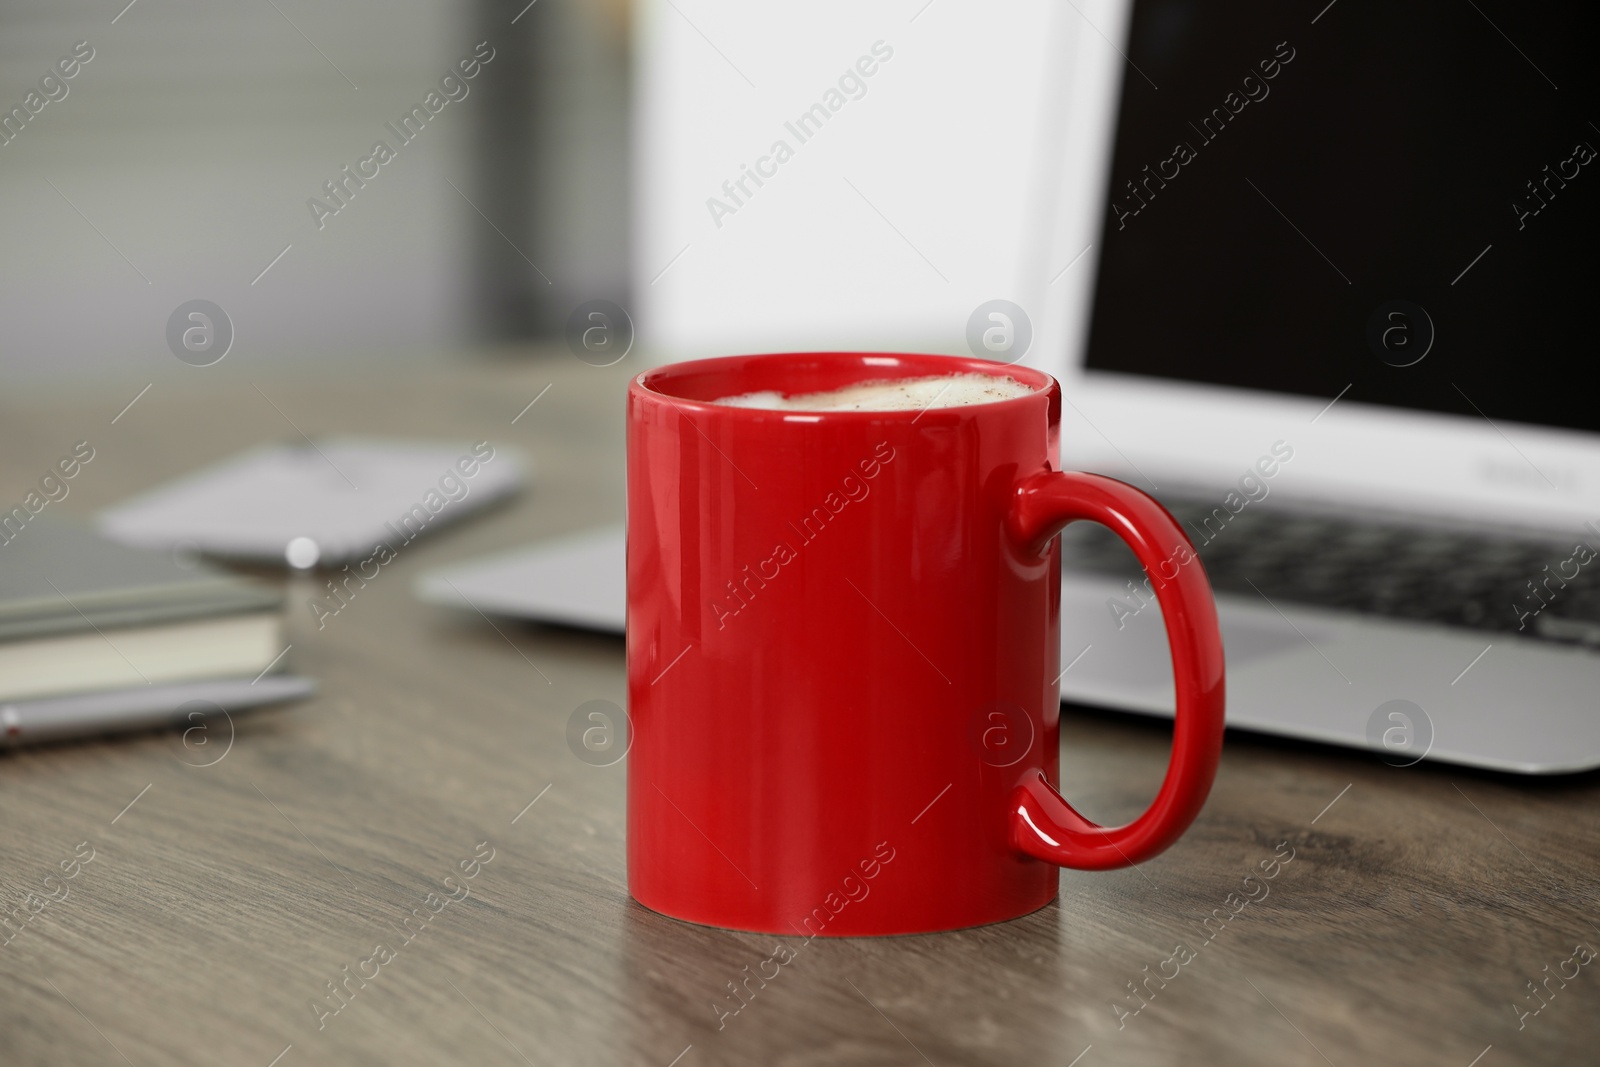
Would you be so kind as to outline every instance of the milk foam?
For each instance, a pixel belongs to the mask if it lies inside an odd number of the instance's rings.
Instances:
[[[974,373],[866,382],[827,392],[785,395],[775,391],[764,391],[720,398],[713,402],[721,405],[748,408],[809,411],[888,411],[965,406],[1021,397],[1034,391],[1013,378]]]

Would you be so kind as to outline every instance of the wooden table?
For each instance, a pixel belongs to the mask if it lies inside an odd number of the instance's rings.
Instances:
[[[339,1064],[959,1064],[1572,1064],[1600,1062],[1600,967],[1567,962],[1580,942],[1600,949],[1596,902],[1600,777],[1529,781],[1424,765],[1401,770],[1353,753],[1230,734],[1212,798],[1190,834],[1160,859],[1129,872],[1063,874],[1059,902],[1016,922],[944,935],[813,942],[733,1014],[727,988],[790,939],[725,932],[667,920],[631,903],[624,884],[624,766],[592,767],[566,746],[567,717],[584,700],[625,701],[622,641],[614,637],[512,625],[419,604],[409,586],[423,569],[621,517],[623,487],[621,393],[631,365],[602,370],[548,354],[297,374],[240,358],[201,370],[178,366],[114,421],[141,383],[49,393],[9,390],[0,402],[0,500],[11,501],[80,438],[97,451],[58,509],[82,515],[260,441],[339,432],[486,440],[524,450],[537,469],[533,488],[514,503],[415,544],[320,631],[305,606],[313,581],[290,582],[291,668],[321,681],[315,700],[239,719],[230,750],[212,765],[172,734],[18,752],[0,759],[0,886],[8,909],[32,893],[61,892],[0,950],[0,1064]],[[1100,821],[1130,818],[1153,794],[1170,747],[1159,722],[1070,709],[1063,722],[1063,774],[1069,796]],[[1526,983],[1576,969],[1536,1016]],[[77,854],[76,878],[43,883]]]

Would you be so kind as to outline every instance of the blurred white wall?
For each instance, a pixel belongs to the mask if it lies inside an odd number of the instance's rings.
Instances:
[[[1018,303],[1040,326],[1045,304],[1062,299],[1058,245],[1097,224],[1103,160],[1089,158],[1105,135],[1120,74],[1114,41],[1122,38],[1126,4],[1112,0],[1063,5],[1034,0],[998,5],[953,0],[755,5],[723,0],[642,0],[637,18],[635,296],[641,341],[665,357],[809,347],[913,348],[964,354],[967,319],[979,304],[998,297]],[[794,151],[759,188],[748,180],[732,215],[708,207],[708,198],[734,203],[724,188],[782,140]],[[826,95],[880,41],[876,67],[859,99]],[[819,102],[841,105],[804,143],[786,125]],[[1065,182],[1084,218],[1059,232],[1055,222]],[[1044,365],[1064,357],[1058,335]]]

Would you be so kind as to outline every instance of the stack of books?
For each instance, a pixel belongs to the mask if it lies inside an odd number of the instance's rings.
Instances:
[[[83,734],[85,724],[105,720],[109,730],[118,716],[143,715],[142,726],[182,720],[184,704],[250,689],[243,706],[285,695],[263,675],[282,667],[285,649],[282,594],[275,589],[166,552],[130,547],[107,540],[90,528],[64,519],[49,519],[0,534],[0,736],[6,745]]]

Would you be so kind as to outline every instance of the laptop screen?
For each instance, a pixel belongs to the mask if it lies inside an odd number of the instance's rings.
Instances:
[[[1600,133],[1592,39],[1572,8],[1547,2],[1316,0],[1294,3],[1136,0],[1133,7],[1086,362],[1092,369],[1326,398],[1338,395],[1368,403],[1590,431],[1600,430],[1600,406],[1586,384],[1597,357],[1594,258],[1600,251]]]

